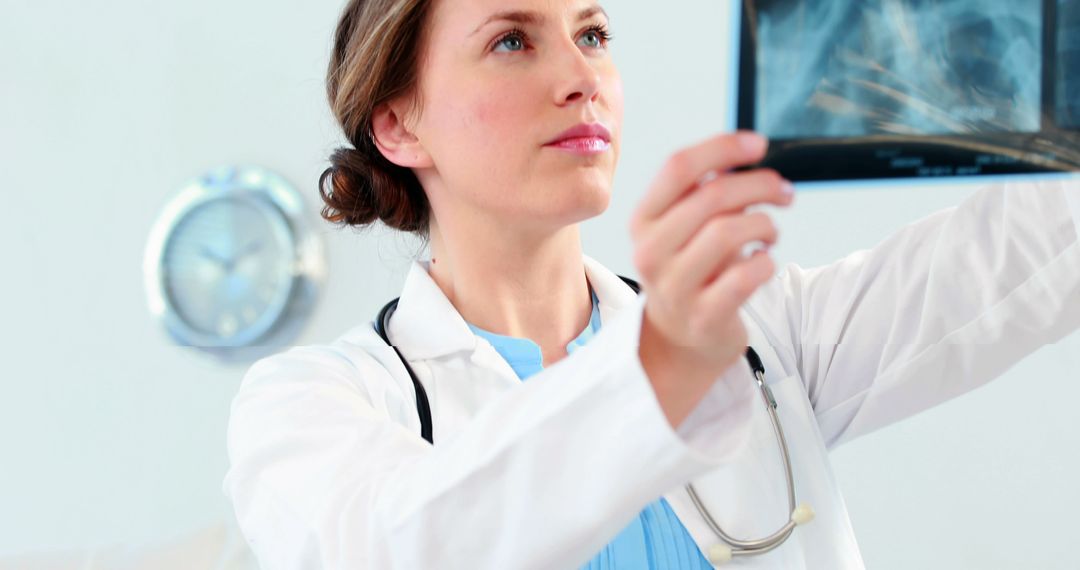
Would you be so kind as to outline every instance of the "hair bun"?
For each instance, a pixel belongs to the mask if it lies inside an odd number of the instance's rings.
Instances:
[[[319,180],[319,191],[324,204],[321,214],[324,219],[341,225],[366,226],[379,220],[391,228],[425,235],[430,215],[427,198],[411,170],[389,163],[376,148],[366,152],[350,147],[338,147],[330,157],[331,166],[322,173]]]
[[[321,212],[324,218],[334,223],[363,226],[380,220],[390,227],[428,238],[430,211],[429,201],[412,170],[392,163],[381,154],[371,137],[373,117],[377,106],[407,94],[418,95],[418,81],[424,31],[432,4],[431,0],[349,0],[338,22],[326,78],[326,91],[331,110],[346,138],[356,148],[338,148],[330,158],[332,166],[319,177],[320,193],[325,205]]]

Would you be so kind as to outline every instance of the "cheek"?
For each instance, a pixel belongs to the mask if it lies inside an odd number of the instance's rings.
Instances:
[[[621,126],[623,115],[623,104],[624,100],[623,95],[623,84],[620,77],[616,76],[612,81],[611,90],[610,88],[612,102],[611,104],[617,123]]]
[[[621,127],[623,119],[624,98],[622,78],[616,71],[612,71],[611,75],[604,81],[605,105],[609,110],[615,127],[621,132]]]
[[[520,85],[503,85],[495,81],[485,83],[483,88],[459,85],[439,91],[448,95],[431,97],[426,108],[428,147],[434,154],[437,163],[442,159],[441,170],[462,168],[449,163],[464,160],[471,164],[495,164],[513,161],[512,156],[521,145],[511,145],[508,141],[521,140],[538,114],[522,99]],[[500,160],[492,162],[494,155],[498,155]]]
[[[490,205],[513,195],[501,190],[517,182],[527,170],[532,159],[529,143],[535,130],[538,110],[524,99],[521,85],[487,78],[483,82],[477,81],[441,91],[446,97],[432,97],[427,132],[427,145],[440,176],[448,186]],[[499,190],[491,195],[491,189]]]
[[[452,104],[444,106],[444,124],[448,127],[440,135],[440,157],[436,157],[437,167],[444,179],[452,186],[466,188],[481,195],[486,202],[493,203],[510,196],[500,189],[495,197],[488,196],[488,189],[499,189],[518,184],[530,169],[536,153],[531,144],[536,126],[538,109],[524,100],[521,85],[505,85],[497,81],[488,81],[484,89],[458,91]]]
[[[605,118],[611,122],[612,130],[612,145],[614,152],[614,159],[611,166],[613,172],[620,154],[624,104],[623,91],[623,85],[620,77],[616,72],[605,80],[603,86],[603,106],[607,113]]]
[[[459,108],[460,128],[476,138],[476,143],[484,147],[492,146],[508,150],[506,143],[508,138],[523,132],[529,123],[529,117],[535,117],[536,113],[530,113],[528,106],[518,94],[513,94],[512,86],[493,86],[489,89],[473,94]]]

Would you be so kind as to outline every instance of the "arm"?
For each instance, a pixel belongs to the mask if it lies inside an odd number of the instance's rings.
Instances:
[[[637,348],[644,300],[641,296],[584,347],[488,404],[461,432],[433,447],[392,417],[413,414],[412,394],[403,394],[374,359],[351,363],[328,349],[295,349],[257,363],[248,373],[233,404],[229,430],[230,470],[224,482],[242,529],[265,570],[332,568],[493,568],[568,568],[582,563],[597,552],[647,504],[668,490],[721,464],[744,443],[745,432],[701,422],[673,430],[661,410],[639,360]],[[711,390],[710,409],[731,408],[730,421],[743,419],[754,392]],[[752,386],[745,362],[728,371],[732,386]]]
[[[831,265],[807,270],[792,265],[749,302],[748,309],[783,354],[787,365],[802,377],[825,440],[830,448],[985,384],[1040,346],[1057,340],[1080,327],[1080,183],[1055,181],[987,186],[959,205],[914,222],[872,249],[857,252]]]

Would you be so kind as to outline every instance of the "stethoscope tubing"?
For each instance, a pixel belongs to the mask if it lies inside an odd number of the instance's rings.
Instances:
[[[688,483],[686,489],[693,503],[712,531],[722,540],[731,547],[730,556],[742,556],[766,553],[778,547],[791,535],[797,523],[795,519],[796,502],[793,476],[788,445],[776,411],[777,403],[765,379],[765,369],[759,357],[752,347],[748,347],[745,356],[752,370],[769,414],[774,433],[779,443],[786,479],[788,504],[792,517],[779,530],[764,538],[752,540],[737,539],[727,534],[714,519],[704,505],[692,484]],[[396,298],[385,305],[379,313],[374,323],[375,330],[386,343],[393,348],[410,377],[414,387],[422,437],[433,445],[433,425],[429,402],[426,391],[399,349],[390,342],[387,332],[389,320],[395,311],[400,298]],[[641,287],[633,280],[619,275],[637,294]]]
[[[790,518],[777,532],[763,538],[754,540],[736,539],[725,532],[713,518],[703,504],[692,484],[687,484],[686,488],[694,505],[703,516],[712,531],[727,543],[738,549],[732,551],[732,555],[743,555],[767,552],[783,543],[793,531],[796,525]],[[788,445],[776,411],[777,405],[765,383],[763,366],[759,369],[755,366],[754,372],[769,414],[774,433],[780,445],[787,485],[789,513],[796,509],[793,474]],[[757,363],[750,357],[752,367]],[[753,349],[748,347],[748,358]]]

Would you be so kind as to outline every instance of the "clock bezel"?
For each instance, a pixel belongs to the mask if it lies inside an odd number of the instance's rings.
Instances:
[[[300,196],[283,178],[274,173],[260,167],[225,166],[211,171],[188,183],[167,205],[152,229],[144,261],[144,274],[151,312],[177,344],[218,352],[250,348],[262,341],[268,341],[290,313],[298,313],[304,297],[312,297],[315,285],[322,272],[321,256],[317,242],[308,233],[302,216],[303,206]],[[231,200],[240,199],[263,211],[281,242],[290,254],[290,273],[275,293],[274,298],[253,323],[228,336],[209,333],[189,323],[174,304],[167,284],[168,272],[165,256],[182,223],[200,207],[222,199]]]

